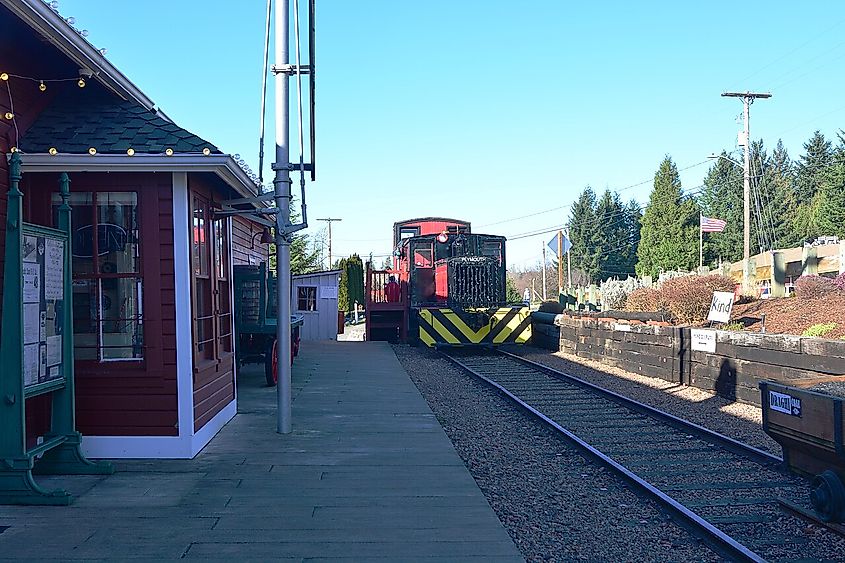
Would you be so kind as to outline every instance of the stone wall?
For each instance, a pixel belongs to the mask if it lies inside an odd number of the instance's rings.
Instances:
[[[726,398],[756,405],[760,404],[759,381],[772,380],[787,384],[791,381],[811,379],[819,376],[842,375],[845,381],[845,342],[817,338],[676,327],[657,322],[651,324],[622,321],[610,318],[581,318],[565,314],[556,316],[554,325],[536,323],[532,328],[535,345],[554,350],[555,332],[559,331],[558,350],[581,357],[602,362],[636,373],[713,391]],[[715,353],[693,350],[692,330],[701,331],[699,335],[715,341]]]

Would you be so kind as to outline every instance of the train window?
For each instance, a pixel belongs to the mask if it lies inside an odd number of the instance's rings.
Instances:
[[[414,258],[414,265],[419,268],[433,268],[433,251],[431,243],[426,244],[419,244],[415,245],[413,254]]]
[[[496,258],[499,263],[501,263],[502,257],[502,253],[501,251],[502,245],[500,241],[492,241],[488,240],[482,242],[481,255]]]
[[[399,233],[399,239],[402,240],[420,235],[420,227],[401,227]]]

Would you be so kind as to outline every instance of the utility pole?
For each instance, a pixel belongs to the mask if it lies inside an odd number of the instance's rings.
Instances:
[[[328,251],[329,263],[328,270],[332,269],[333,262],[332,261],[332,222],[338,222],[343,220],[339,218],[323,218],[321,219],[316,219],[319,221],[323,221],[328,223]]]
[[[750,281],[750,117],[749,108],[756,98],[771,98],[771,93],[733,92],[723,92],[722,97],[735,97],[742,98],[743,105],[744,127],[741,140],[744,147],[744,162],[743,203],[744,207],[743,214],[743,272],[742,291],[746,296],[751,292]]]
[[[558,233],[557,243],[558,251],[558,289],[559,287],[558,296],[558,300],[563,291],[562,259],[563,257],[562,243],[563,237],[563,231],[559,230]]]

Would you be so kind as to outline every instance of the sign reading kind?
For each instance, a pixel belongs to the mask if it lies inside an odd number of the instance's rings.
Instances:
[[[713,295],[709,312],[706,320],[726,323],[730,321],[730,316],[734,302],[734,293],[730,292],[714,292]]]

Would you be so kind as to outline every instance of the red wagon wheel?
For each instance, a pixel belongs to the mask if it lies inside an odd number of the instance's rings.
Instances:
[[[277,368],[278,364],[277,355],[277,341],[274,337],[267,345],[267,350],[265,354],[265,376],[267,385],[272,387],[277,385]]]

